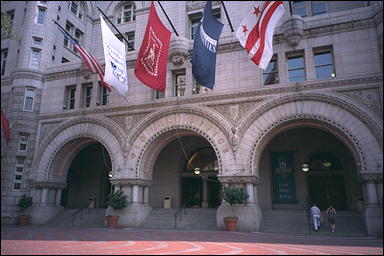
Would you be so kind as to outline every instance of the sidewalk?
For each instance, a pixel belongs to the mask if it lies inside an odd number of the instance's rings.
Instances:
[[[257,232],[234,232],[210,230],[153,230],[121,228],[112,229],[104,228],[66,228],[29,226],[25,227],[13,226],[1,226],[1,255],[19,255],[78,254],[103,254],[163,255],[167,254],[180,255],[206,254],[210,255],[237,254],[251,255],[260,254],[286,254],[290,255],[297,254],[320,254],[383,255],[383,239],[371,237],[321,237],[269,234]]]

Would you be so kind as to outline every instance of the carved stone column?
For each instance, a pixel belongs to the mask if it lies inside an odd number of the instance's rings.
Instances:
[[[373,173],[360,173],[360,179],[364,186],[366,197],[367,197],[365,201],[367,205],[376,205],[379,203],[378,196],[378,190],[380,186],[379,184],[382,184],[382,178],[383,174],[381,173],[375,173],[371,172]]]
[[[58,206],[60,206],[61,202],[62,189],[61,188],[57,188],[59,189],[56,189],[55,201],[55,205]]]

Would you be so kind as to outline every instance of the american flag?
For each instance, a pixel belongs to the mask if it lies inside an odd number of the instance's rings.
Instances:
[[[96,73],[98,74],[102,84],[105,86],[108,91],[112,91],[112,89],[108,84],[104,82],[104,71],[101,65],[95,56],[88,52],[87,50],[80,46],[78,42],[70,36],[68,32],[63,29],[59,26],[59,30],[63,33],[65,38],[72,44],[74,48],[80,55],[84,61],[86,65],[91,72]]]

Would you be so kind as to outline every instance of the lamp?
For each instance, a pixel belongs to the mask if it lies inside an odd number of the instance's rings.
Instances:
[[[196,167],[195,169],[194,167],[194,172],[196,175],[200,174],[200,168]]]
[[[302,163],[302,171],[307,172],[309,171],[309,165],[304,163],[303,165]]]
[[[111,177],[112,179],[112,171],[109,171],[108,175],[110,179]]]

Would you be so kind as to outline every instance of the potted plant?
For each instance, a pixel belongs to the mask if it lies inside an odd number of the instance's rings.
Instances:
[[[120,190],[118,190],[118,191],[110,193],[107,198],[107,205],[108,205],[114,210],[122,209],[128,205],[128,199],[126,195]],[[109,215],[106,217],[107,221],[107,226],[111,228],[115,228],[119,219],[119,215]]]
[[[228,187],[224,187],[223,199],[230,204],[231,208],[236,204],[244,204],[249,196],[246,191],[235,186],[226,186]],[[231,216],[224,217],[225,229],[228,231],[235,231],[237,227],[238,217],[233,215]]]
[[[32,205],[32,197],[25,194],[19,199],[18,204],[18,206],[22,208],[21,214],[19,217],[19,224],[20,226],[24,226],[29,225],[29,221],[31,217],[30,215],[24,213],[26,209]]]

